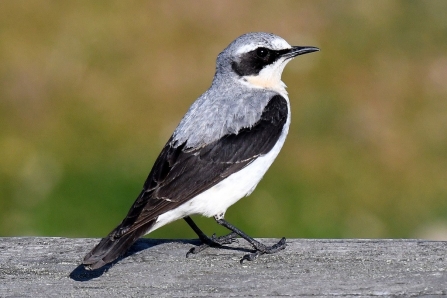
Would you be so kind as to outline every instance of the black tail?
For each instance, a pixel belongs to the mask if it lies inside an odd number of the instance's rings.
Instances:
[[[99,244],[94,247],[84,258],[83,263],[86,269],[91,270],[97,269],[115,260],[126,252],[132,245],[136,240],[145,234],[154,223],[156,221],[152,221],[147,224],[140,227],[129,233],[123,235],[116,239],[116,233],[121,227],[121,225],[115,229],[106,237],[101,240]]]

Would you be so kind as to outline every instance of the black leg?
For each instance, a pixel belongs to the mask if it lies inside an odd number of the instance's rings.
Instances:
[[[203,244],[197,247],[194,247],[189,250],[186,256],[188,257],[191,254],[196,254],[211,246],[212,247],[220,247],[225,244],[232,244],[237,236],[237,233],[233,232],[225,236],[217,237],[213,234],[211,238],[201,231],[191,218],[188,216],[183,218],[194,231],[202,242]]]
[[[259,255],[266,254],[271,254],[280,251],[286,247],[286,239],[283,237],[278,243],[274,245],[269,247],[254,239],[250,237],[246,234],[222,218],[215,218],[217,223],[225,227],[230,230],[246,240],[255,248],[256,252],[251,254],[246,255],[240,260],[241,264],[245,260],[251,261],[256,259]]]

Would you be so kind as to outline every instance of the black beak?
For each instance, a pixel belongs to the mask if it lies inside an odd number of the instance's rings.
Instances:
[[[293,46],[293,47],[283,54],[283,57],[289,58],[293,58],[300,55],[315,52],[320,50],[320,49],[316,47],[308,46]]]

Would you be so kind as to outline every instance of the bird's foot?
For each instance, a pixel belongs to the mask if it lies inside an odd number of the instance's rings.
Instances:
[[[241,265],[244,261],[252,261],[256,260],[258,256],[265,254],[272,254],[284,249],[287,245],[286,242],[286,238],[283,237],[279,242],[272,246],[266,246],[263,244],[257,241],[253,242],[252,244],[256,251],[253,253],[245,255],[240,261]]]
[[[192,254],[196,254],[204,250],[209,247],[220,247],[226,244],[230,244],[235,242],[238,240],[236,239],[238,235],[233,232],[229,234],[224,236],[216,237],[214,233],[211,237],[204,236],[200,237],[202,244],[196,247],[191,248],[187,253],[186,256],[187,257]]]

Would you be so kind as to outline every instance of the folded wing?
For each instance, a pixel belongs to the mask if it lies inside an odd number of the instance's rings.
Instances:
[[[229,134],[213,142],[198,148],[188,148],[183,144],[175,145],[171,144],[172,138],[166,144],[156,161],[145,183],[142,191],[130,209],[125,219],[84,258],[84,263],[91,269],[96,269],[116,259],[128,249],[137,239],[145,234],[155,223],[159,215],[174,209],[215,185],[227,177],[243,168],[257,158],[269,152],[279,139],[287,119],[288,109],[286,100],[281,95],[275,95],[267,104],[258,122],[251,127],[243,128],[236,134]]]

